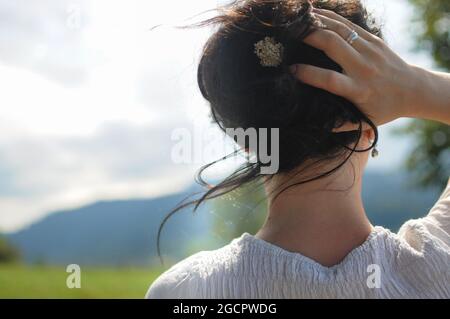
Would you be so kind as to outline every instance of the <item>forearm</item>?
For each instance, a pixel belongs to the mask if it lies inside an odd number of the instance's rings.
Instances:
[[[450,73],[435,72],[416,67],[414,67],[414,71],[416,74],[417,83],[414,90],[411,93],[410,100],[408,108],[405,112],[407,117],[411,117],[436,121],[450,125]]]

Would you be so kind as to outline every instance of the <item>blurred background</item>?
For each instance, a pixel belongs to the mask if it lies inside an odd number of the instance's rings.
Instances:
[[[206,29],[183,30],[172,27],[198,21],[190,18],[227,1],[84,0],[0,0],[0,298],[40,297],[73,298],[142,298],[151,282],[167,267],[197,251],[218,248],[244,232],[254,233],[264,220],[264,205],[256,206],[263,193],[239,191],[203,206],[193,215],[191,210],[182,211],[169,220],[162,233],[161,247],[166,265],[160,265],[156,250],[156,234],[162,219],[180,200],[199,189],[192,178],[199,167],[224,155],[231,147],[211,124],[206,103],[202,99],[196,84],[196,67],[202,46],[212,30]],[[379,157],[371,160],[365,177],[363,195],[371,222],[396,231],[405,220],[425,215],[437,199],[450,173],[450,127],[431,122],[404,119],[380,128]],[[450,2],[446,0],[366,0],[367,8],[382,24],[388,44],[408,62],[437,70],[450,70]],[[174,159],[173,151],[178,129],[192,134],[194,156],[182,163]],[[70,264],[79,264],[82,270],[82,289],[67,289],[66,266]],[[235,163],[211,169],[208,176],[212,182],[221,178]],[[201,152],[212,145],[226,145],[216,152]]]

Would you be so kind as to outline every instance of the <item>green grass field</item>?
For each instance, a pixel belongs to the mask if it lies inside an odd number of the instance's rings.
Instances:
[[[66,285],[66,279],[70,274],[66,272],[65,267],[49,266],[2,265],[0,263],[0,298],[115,298],[143,298],[149,286],[157,277],[163,269],[127,268],[81,268],[81,289],[69,289]]]

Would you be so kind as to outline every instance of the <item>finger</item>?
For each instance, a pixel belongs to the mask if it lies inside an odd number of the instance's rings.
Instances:
[[[371,42],[378,38],[372,34],[361,27],[355,24],[349,20],[336,13],[333,11],[322,9],[315,8],[314,7],[313,12],[320,14],[327,17],[338,21],[345,24],[356,31],[362,38],[369,42]]]
[[[351,78],[341,73],[330,70],[320,68],[315,66],[299,64],[291,66],[291,71],[295,77],[304,83],[327,91],[331,93],[351,100],[356,90],[355,87],[356,86]]]
[[[365,63],[363,57],[347,42],[339,35],[337,33],[330,30],[320,29],[316,30],[304,39],[305,43],[318,49],[325,52],[325,54],[345,69],[347,72],[359,66],[364,66]]]
[[[319,17],[323,24],[325,24],[328,29],[337,33],[344,39],[347,39],[352,32],[353,31],[350,27],[345,24],[341,22],[322,15],[318,14],[315,16]],[[350,45],[359,52],[363,53],[369,51],[370,47],[368,42],[364,38],[360,37]]]

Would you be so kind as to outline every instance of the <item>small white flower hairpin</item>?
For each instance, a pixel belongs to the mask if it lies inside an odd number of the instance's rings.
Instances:
[[[282,44],[277,42],[273,37],[266,37],[260,41],[255,44],[255,54],[259,57],[261,65],[265,67],[278,67],[282,62],[283,58],[284,48]]]

